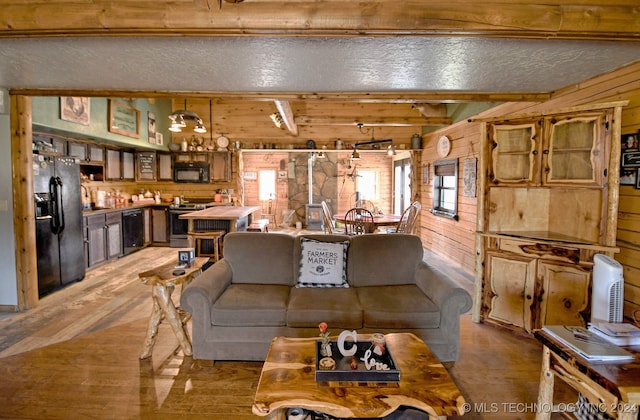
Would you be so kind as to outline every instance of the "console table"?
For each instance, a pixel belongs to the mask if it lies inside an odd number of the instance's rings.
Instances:
[[[608,413],[615,413],[618,419],[625,420],[636,419],[640,404],[640,346],[628,347],[636,356],[635,361],[628,363],[590,363],[577,355],[542,330],[535,330],[535,337],[544,345],[538,398],[536,420],[550,420],[553,404],[554,377],[558,377],[582,394],[591,403]]]
[[[315,382],[315,344],[318,338],[297,338],[277,337],[273,340],[262,370],[252,409],[254,414],[274,418],[285,418],[286,409],[295,408],[317,411],[341,418],[362,417],[366,418],[386,416],[402,406],[414,407],[438,418],[464,414],[463,407],[465,400],[444,367],[421,339],[410,333],[394,333],[385,335],[386,343],[400,371],[400,382],[385,385],[362,383],[354,384]],[[370,340],[370,334],[358,334],[358,341]]]

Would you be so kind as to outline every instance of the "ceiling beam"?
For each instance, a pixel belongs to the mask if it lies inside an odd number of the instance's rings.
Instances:
[[[297,136],[298,134],[298,128],[294,119],[293,113],[290,105],[288,101],[279,100],[275,100],[274,102],[278,111],[284,122],[287,128],[292,135]]]
[[[452,123],[452,119],[448,117],[386,117],[368,118],[364,120],[362,116],[354,117],[331,117],[321,117],[299,116],[294,119],[297,125],[337,126],[369,126],[392,127],[417,126],[422,126],[437,125],[435,126],[449,125]]]
[[[582,0],[561,0],[538,2],[527,0],[476,0],[470,8],[468,2],[427,0],[375,0],[352,2],[340,0],[253,0],[233,4],[216,0],[177,1],[171,0],[131,0],[117,2],[110,0],[98,0],[75,2],[68,0],[30,1],[0,0],[3,17],[0,21],[0,37],[49,36],[175,36],[196,35],[227,36],[232,35],[327,36],[400,35],[498,37],[552,39],[599,39],[639,41],[640,22],[636,1]]]
[[[10,88],[9,93],[13,95],[34,96],[78,96],[111,97],[165,98],[180,99],[203,98],[216,100],[287,101],[307,101],[340,102],[418,104],[427,102],[440,103],[505,102],[544,102],[551,99],[553,93],[547,92],[437,92],[393,92],[344,93],[334,92],[327,93],[307,92],[294,93],[286,92],[238,92],[200,91],[196,92],[148,91],[98,90],[40,89],[32,89]]]

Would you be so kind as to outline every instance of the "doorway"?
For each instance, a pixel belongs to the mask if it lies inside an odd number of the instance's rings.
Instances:
[[[394,214],[401,214],[405,208],[409,206],[411,202],[411,158],[404,158],[394,161],[394,189],[393,194],[394,198],[393,211]]]

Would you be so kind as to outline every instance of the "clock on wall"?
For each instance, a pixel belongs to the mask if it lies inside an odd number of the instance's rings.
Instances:
[[[216,139],[216,143],[218,147],[218,151],[226,151],[229,144],[229,140],[228,138],[224,136],[221,136]]]
[[[440,137],[437,143],[437,152],[438,156],[442,158],[446,157],[450,153],[451,147],[451,143],[448,137],[447,136],[444,136]]]

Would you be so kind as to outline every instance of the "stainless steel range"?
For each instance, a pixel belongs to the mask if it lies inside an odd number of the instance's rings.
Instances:
[[[181,204],[171,204],[169,207],[170,231],[170,246],[173,247],[183,248],[189,246],[188,237],[188,221],[179,218],[180,215],[207,208],[207,203],[200,202],[196,202],[193,200],[188,200]]]

